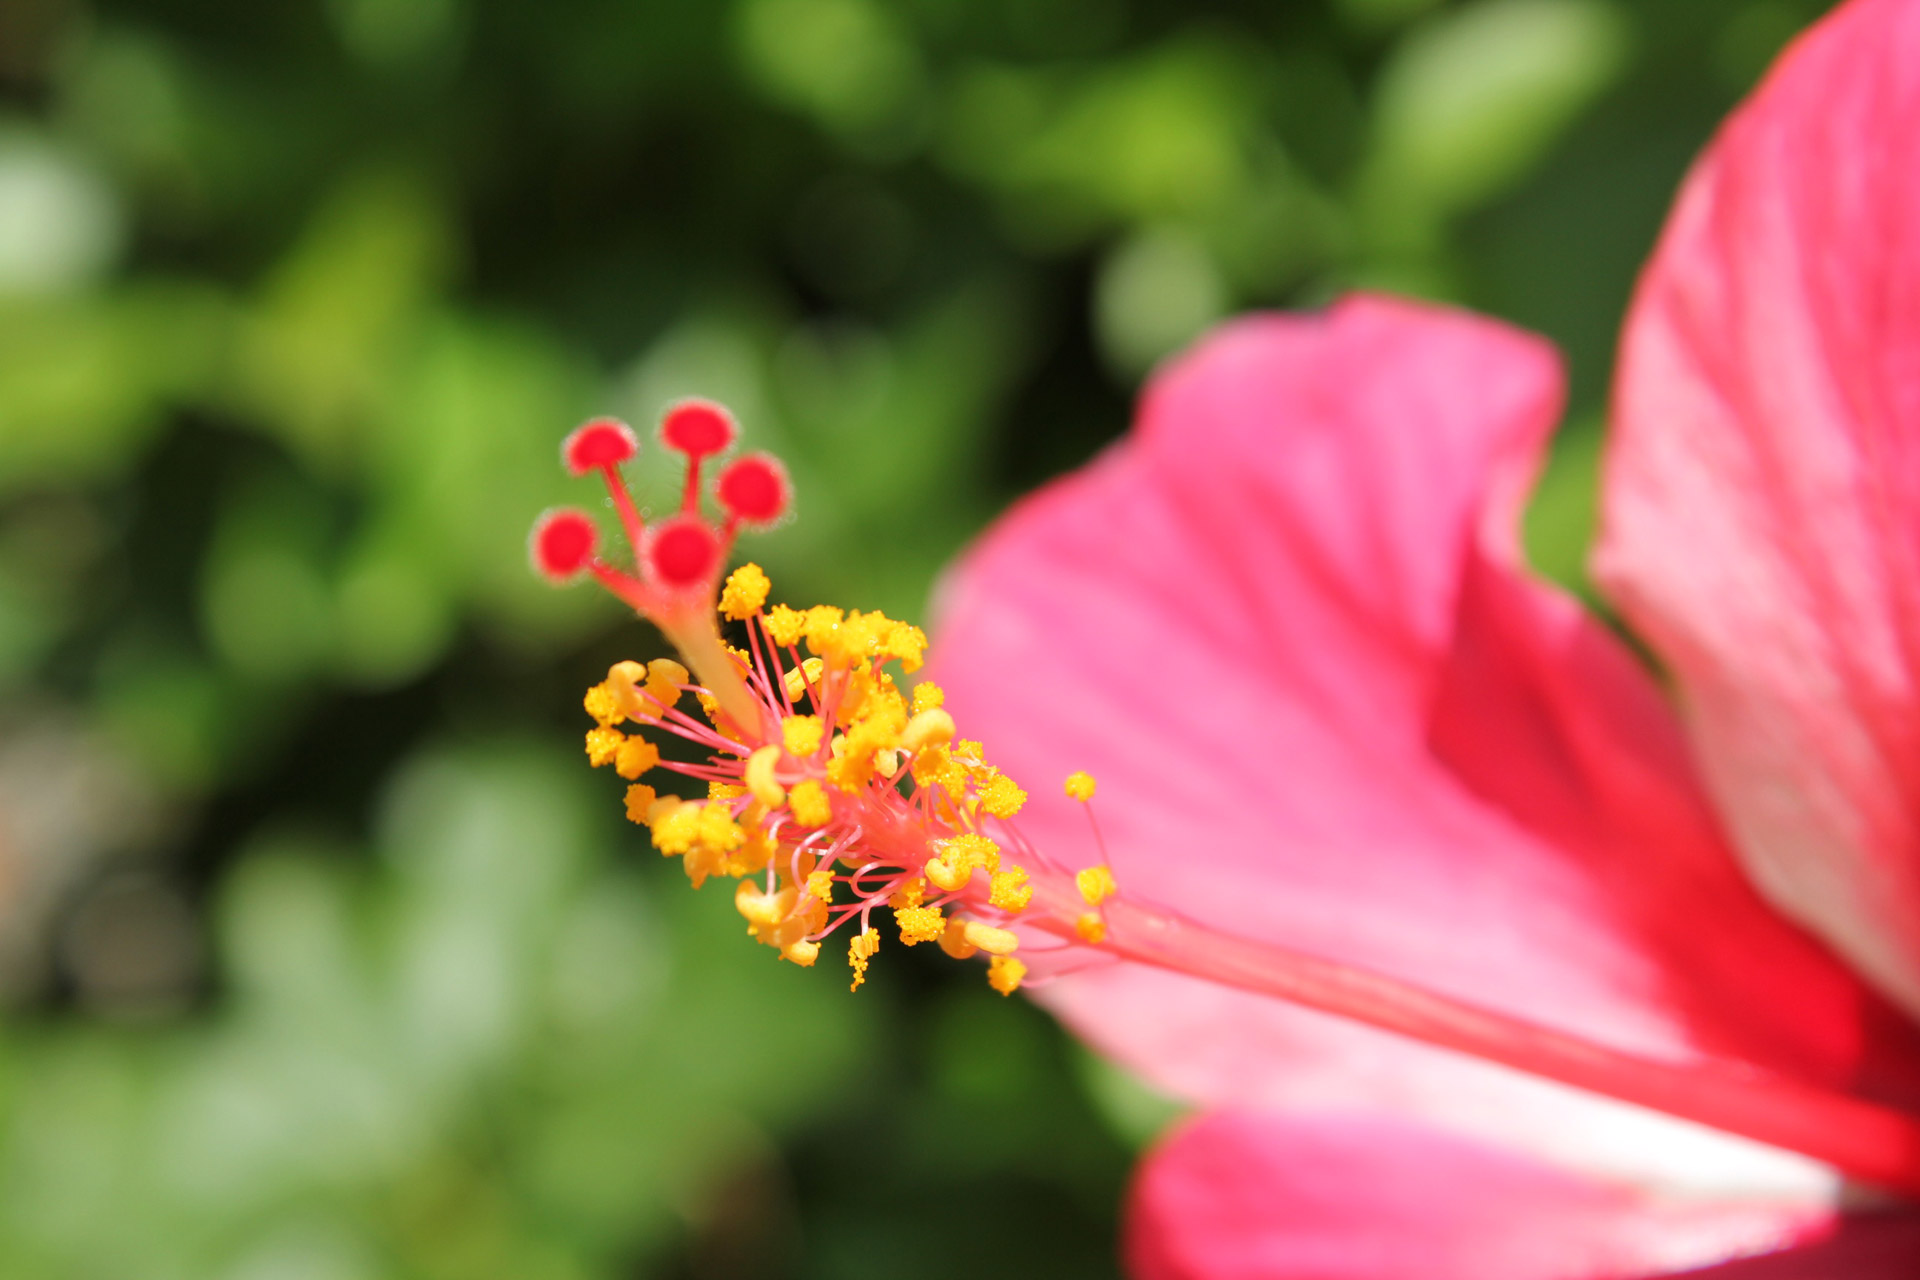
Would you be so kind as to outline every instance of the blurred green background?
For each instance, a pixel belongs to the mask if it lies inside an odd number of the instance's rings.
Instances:
[[[3,0],[0,37],[0,1276],[115,1280],[1111,1276],[1117,1206],[1133,1151],[1169,1113],[968,967],[891,951],[859,996],[747,943],[724,893],[695,894],[621,817],[617,783],[584,767],[579,692],[617,658],[659,653],[658,639],[591,592],[550,592],[526,571],[524,535],[542,506],[597,497],[557,467],[559,437],[589,412],[648,422],[675,395],[721,397],[796,474],[800,520],[747,546],[787,597],[922,615],[929,583],[955,549],[1010,499],[1116,436],[1142,373],[1216,318],[1250,305],[1311,305],[1358,284],[1457,300],[1547,332],[1570,356],[1575,402],[1528,530],[1541,565],[1577,586],[1611,341],[1634,275],[1688,156],[1817,4],[1775,0],[1355,0],[1227,5],[1158,0],[104,0]]]

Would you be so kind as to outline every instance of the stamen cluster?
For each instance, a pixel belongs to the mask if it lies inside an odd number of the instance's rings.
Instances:
[[[990,983],[1009,994],[1026,974],[1010,924],[1034,896],[1026,870],[1005,855],[1019,837],[1003,823],[1022,807],[1026,792],[988,762],[980,743],[958,740],[939,687],[925,681],[903,693],[890,666],[905,676],[920,667],[927,643],[921,630],[879,614],[765,605],[771,583],[750,563],[731,574],[720,597],[722,614],[745,625],[749,646],[726,654],[762,712],[754,732],[745,731],[673,660],[617,663],[584,700],[597,725],[586,737],[589,759],[633,781],[627,792],[628,817],[650,827],[655,848],[682,861],[696,887],[713,875],[738,878],[735,901],[753,936],[796,964],[813,965],[823,939],[846,926],[853,932],[849,952],[856,990],[881,940],[877,922],[889,914],[904,946],[931,941],[956,958],[990,954]],[[701,763],[665,762],[650,739],[621,732],[626,723],[670,733],[708,753]],[[663,796],[639,778],[653,768],[669,770],[708,784],[705,802]],[[704,718],[680,709],[685,693],[693,693]]]
[[[990,984],[1009,995],[1028,974],[1013,926],[1036,896],[1028,867],[1044,870],[1050,887],[1069,884],[1010,824],[1027,793],[988,761],[981,743],[960,739],[937,685],[900,683],[921,667],[928,641],[919,629],[877,613],[767,605],[772,583],[757,565],[745,564],[719,585],[719,572],[738,529],[780,519],[790,502],[785,470],[766,454],[740,457],[720,471],[712,495],[727,517],[717,525],[702,512],[701,469],[735,437],[731,417],[708,401],[685,401],[667,412],[660,438],[688,459],[681,509],[649,525],[638,511],[619,471],[639,445],[625,424],[596,418],[567,437],[562,458],[577,476],[600,470],[635,557],[631,573],[598,557],[594,523],[581,511],[550,512],[534,527],[535,566],[557,582],[587,572],[663,630],[683,658],[616,663],[584,699],[596,726],[585,735],[589,761],[627,778],[626,816],[651,830],[654,847],[680,859],[695,887],[716,875],[736,879],[735,903],[753,936],[793,963],[811,967],[824,939],[845,927],[855,990],[861,985],[887,920],[904,946],[935,943],[954,958],[988,955]],[[1105,866],[1057,894],[1037,926],[1078,946],[1099,946],[1106,935],[1101,901],[1114,890]],[[706,784],[704,800],[664,794],[641,778],[659,770]],[[695,747],[695,761],[663,757],[658,740],[629,729],[651,729]],[[745,630],[744,650],[721,640],[717,612]],[[1075,799],[1090,799],[1093,779],[1076,773],[1066,788]]]

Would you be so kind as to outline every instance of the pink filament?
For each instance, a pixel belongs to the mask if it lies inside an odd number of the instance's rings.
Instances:
[[[1104,905],[1109,930],[1105,949],[1127,959],[1279,998],[1586,1090],[1813,1157],[1862,1180],[1910,1195],[1920,1195],[1920,1117],[1729,1062],[1675,1063],[1639,1057],[1519,1019],[1448,998],[1395,979],[1261,942],[1224,934],[1172,913],[1114,897]],[[1060,900],[1048,904],[1056,921],[1071,922],[1074,907],[1062,885],[1042,889]]]

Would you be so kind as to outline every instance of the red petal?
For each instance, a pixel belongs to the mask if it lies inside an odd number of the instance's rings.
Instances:
[[[1707,778],[1758,883],[1781,908],[1809,923],[1911,1010],[1920,1010],[1920,473],[1920,5],[1898,0],[1848,4],[1795,45],[1693,171],[1638,293],[1625,336],[1598,573],[1629,619],[1674,670]]]
[[[1675,1202],[1558,1171],[1493,1149],[1380,1118],[1275,1116],[1241,1113],[1209,1116],[1178,1131],[1151,1154],[1139,1173],[1131,1200],[1125,1250],[1136,1280],[1578,1280],[1659,1275],[1801,1240],[1829,1227],[1831,1214],[1818,1206],[1761,1201]],[[1803,1280],[1825,1273],[1792,1272]]]
[[[957,719],[1033,796],[1019,822],[1044,850],[1071,864],[1094,860],[1083,817],[1056,782],[1079,767],[1100,778],[1098,806],[1121,887],[1226,929],[1363,965],[1621,1047],[1657,1054],[1731,1053],[1829,1080],[1845,1077],[1862,1053],[1864,991],[1850,974],[1757,901],[1719,842],[1654,689],[1604,630],[1515,568],[1512,517],[1559,404],[1554,356],[1535,338],[1454,312],[1363,297],[1319,317],[1258,317],[1226,328],[1155,381],[1134,437],[1091,467],[1024,502],[967,556],[949,587],[936,671]],[[1534,1123],[1576,1104],[1550,1085],[1514,1094],[1515,1075],[1242,994],[1124,965],[1058,982],[1046,998],[1087,1036],[1178,1094],[1216,1101],[1386,1103],[1482,1133],[1579,1149],[1591,1135]]]

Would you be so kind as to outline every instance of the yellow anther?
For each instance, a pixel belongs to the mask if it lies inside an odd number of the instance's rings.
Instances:
[[[906,882],[889,897],[888,904],[895,908],[911,908],[920,906],[924,900],[926,881],[919,877],[914,877]]]
[[[1000,851],[998,845],[988,837],[975,833],[965,833],[946,840],[942,847],[942,859],[950,865],[957,867],[984,867],[990,874],[1000,871]]]
[[[852,793],[857,792],[873,780],[874,772],[874,761],[870,754],[856,755],[840,753],[828,762],[827,775],[828,782],[841,792]]]
[[[637,717],[651,714],[658,709],[653,703],[645,699],[637,687],[647,682],[647,670],[643,664],[629,660],[612,664],[603,685],[612,696],[620,712],[626,717]]]
[[[809,647],[836,667],[849,668],[861,666],[878,653],[891,630],[899,625],[877,612],[863,614],[855,611],[843,615],[836,608],[825,611],[812,610],[807,634]]]
[[[620,744],[615,759],[615,771],[623,778],[630,780],[636,779],[659,763],[660,755],[658,749],[650,740],[636,735],[627,738]]]
[[[994,955],[1007,955],[1018,948],[1018,937],[1013,932],[975,921],[965,923],[963,936],[966,942],[979,949]]]
[[[715,852],[730,852],[740,847],[745,841],[745,832],[732,816],[728,804],[717,802],[710,802],[699,809],[698,827],[700,843]]]
[[[882,705],[875,708],[875,713],[863,718],[843,735],[828,766],[828,779],[839,789],[849,792],[857,791],[872,781],[881,754],[895,750],[899,744],[898,733],[905,725],[904,713],[896,717]],[[892,695],[895,702],[899,701],[897,692]]]
[[[956,918],[948,918],[939,941],[942,950],[949,956],[958,960],[965,960],[976,954],[977,948],[966,940],[966,931],[969,922]]]
[[[853,673],[843,682],[841,695],[837,708],[837,717],[844,724],[856,719],[871,690],[873,683],[865,669]]]
[[[807,658],[796,668],[787,670],[782,679],[789,701],[797,705],[804,701],[809,686],[817,686],[825,664],[819,658]]]
[[[811,967],[817,958],[820,950],[818,943],[802,939],[789,944],[781,951],[782,958],[803,967]]]
[[[1034,888],[1027,883],[1027,871],[1017,866],[1011,866],[1008,870],[991,875],[990,905],[1009,911],[1019,911],[1025,909],[1033,896]]]
[[[925,877],[944,892],[955,892],[960,890],[970,881],[973,866],[965,862],[955,867],[942,859],[934,858],[924,864]]]
[[[653,845],[665,856],[683,855],[696,846],[701,836],[701,806],[677,802],[671,809],[661,812],[660,802],[656,802],[651,820]]]
[[[648,822],[650,812],[658,797],[653,787],[643,784],[635,784],[628,787],[625,794],[626,816],[632,822],[643,825]]]
[[[663,795],[656,798],[647,810],[647,824],[651,825],[659,823],[662,819],[687,803],[678,797],[670,795]]]
[[[690,683],[690,673],[683,665],[673,659],[659,658],[651,661],[647,667],[646,695],[665,709],[670,709],[677,703],[682,691],[681,687]]]
[[[1076,771],[1065,780],[1065,792],[1068,797],[1081,802],[1089,801],[1095,793],[1096,782],[1092,775],[1083,771]]]
[[[1083,899],[1090,905],[1098,905],[1107,898],[1117,893],[1117,884],[1109,868],[1102,863],[1082,869],[1076,875],[1076,884]]]
[[[903,701],[895,690],[886,689],[886,698],[877,700],[878,705],[855,726],[853,733],[862,750],[887,751],[899,749],[901,745],[900,737],[908,722]]]
[[[724,854],[718,854],[702,845],[697,845],[682,858],[681,865],[692,887],[697,890],[702,887],[708,878],[725,873],[727,869],[727,860]]]
[[[716,780],[709,780],[707,787],[707,799],[712,800],[733,800],[747,794],[747,787]]]
[[[791,647],[798,643],[806,628],[808,614],[783,605],[775,605],[764,618],[764,624],[776,644],[782,647]]]
[[[1010,995],[1018,989],[1027,972],[1027,967],[1020,961],[1011,957],[997,955],[990,961],[989,972],[989,982],[993,989],[1003,995]]]
[[[807,936],[824,927],[827,916],[827,903],[823,900],[809,897],[800,900],[792,915],[783,925],[785,932],[782,936],[782,942]]]
[[[967,782],[967,772],[964,766],[955,760],[947,747],[933,743],[914,755],[912,774],[916,783],[923,788],[937,786],[945,790],[949,797],[957,800],[964,795]]]
[[[616,729],[600,727],[589,731],[585,736],[585,750],[591,765],[597,768],[613,762],[626,738]]]
[[[584,709],[605,729],[619,724],[626,719],[626,712],[621,708],[615,689],[607,682],[590,687],[586,692],[583,701]]]
[[[788,799],[789,808],[796,822],[805,827],[821,827],[831,820],[832,812],[831,803],[825,791],[815,779],[806,779],[789,790]]]
[[[914,687],[912,698],[912,710],[917,713],[942,707],[944,703],[944,693],[940,686],[929,681],[923,681]]]
[[[769,744],[755,750],[748,758],[743,771],[745,785],[758,801],[770,808],[776,808],[786,802],[786,791],[775,778],[775,769],[782,754],[779,745]]]
[[[871,958],[879,948],[880,936],[877,930],[869,928],[849,942],[848,957],[854,975],[850,990],[855,992],[863,982]]]
[[[727,578],[719,600],[720,612],[732,620],[744,620],[759,612],[767,599],[771,584],[766,574],[757,564],[748,563],[734,570]]]
[[[910,751],[918,752],[930,745],[943,745],[951,741],[957,729],[951,715],[942,709],[934,708],[920,711],[913,715],[900,736],[901,746]]]
[[[881,656],[897,659],[903,672],[910,674],[921,668],[929,640],[921,629],[904,623],[889,622],[878,645]]]
[[[766,867],[774,851],[774,846],[766,840],[758,824],[763,815],[762,807],[754,803],[741,818],[741,828],[744,838],[738,846],[726,854],[721,872],[735,878],[758,872]]]
[[[899,754],[904,748],[902,737],[908,723],[904,701],[895,690],[887,688],[884,699],[872,705],[853,728],[853,744],[859,749],[878,757],[886,756],[887,772],[897,771],[899,764]],[[891,702],[891,710],[886,706],[885,702]]]
[[[796,757],[803,759],[814,755],[818,750],[825,729],[819,717],[810,715],[786,717],[782,727],[783,739],[787,750]]]
[[[1099,945],[1104,941],[1106,933],[1106,924],[1097,912],[1084,912],[1077,918],[1075,924],[1076,932],[1083,941],[1091,945]]]
[[[996,775],[980,789],[980,806],[989,813],[1000,818],[1009,818],[1015,815],[1024,804],[1027,794],[1005,775]]]
[[[890,676],[882,675],[879,679],[868,682],[858,682],[868,687],[870,695],[863,706],[859,708],[857,718],[896,738],[904,732],[909,722],[907,702]]]
[[[821,869],[808,874],[805,881],[808,894],[824,903],[831,901],[833,891],[834,879],[831,870]]]
[[[937,907],[918,906],[895,909],[895,917],[900,929],[900,937],[903,944],[909,946],[922,942],[936,941],[944,935],[946,921],[942,911]]]
[[[782,901],[779,893],[770,894],[765,892],[751,880],[743,880],[737,885],[734,902],[737,910],[755,929],[756,935],[762,929],[770,929],[779,924],[786,915],[790,904]]]
[[[831,661],[839,655],[835,643],[844,615],[842,610],[832,606],[814,606],[805,611],[803,627],[808,647],[814,653]],[[842,662],[835,665],[846,665]]]

